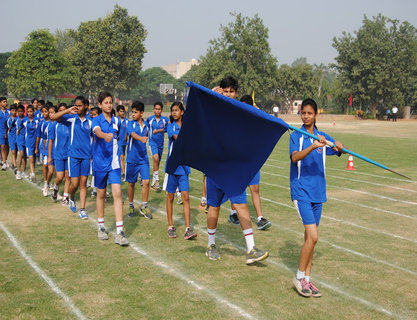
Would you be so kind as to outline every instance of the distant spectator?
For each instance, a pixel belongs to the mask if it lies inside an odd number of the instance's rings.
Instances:
[[[278,117],[279,109],[280,108],[276,105],[274,105],[273,110],[274,116]]]
[[[392,116],[393,122],[396,122],[398,109],[397,106],[394,106],[392,109]]]
[[[387,111],[386,109],[387,121],[389,121],[391,117],[391,111],[388,107]]]

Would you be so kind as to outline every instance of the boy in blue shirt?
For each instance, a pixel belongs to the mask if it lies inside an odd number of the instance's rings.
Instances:
[[[17,108],[16,134],[16,138],[18,151],[17,170],[16,175],[16,180],[20,180],[23,178],[27,178],[26,171],[27,160],[26,156],[25,139],[25,134],[23,129],[23,122],[25,119],[24,113],[25,109],[23,105],[19,105]],[[23,161],[23,171],[21,171],[22,165]]]
[[[91,172],[91,166],[92,144],[93,139],[91,131],[92,125],[92,120],[85,117],[86,109],[85,99],[82,95],[75,98],[74,106],[60,112],[56,113],[52,116],[53,120],[61,119],[61,123],[69,127],[70,131],[70,135],[68,159],[68,163],[69,175],[71,182],[69,191],[70,195],[69,204],[70,210],[75,213],[77,210],[75,198],[75,194],[79,185],[80,187],[80,204],[79,217],[84,220],[89,218],[85,210],[87,194],[87,187],[86,185],[87,179]]]
[[[17,110],[17,106],[18,105],[14,104],[10,107],[10,115],[6,123],[8,134],[8,143],[12,156],[12,168],[16,174],[17,166],[16,162],[17,154],[17,145],[16,134],[17,130],[16,125],[17,119],[16,114]]]
[[[146,144],[148,140],[149,128],[149,124],[142,118],[144,111],[144,104],[136,100],[131,107],[133,120],[129,121],[128,126],[128,146],[126,172],[126,180],[128,183],[129,210],[128,217],[134,217],[134,198],[135,184],[137,181],[139,173],[142,180],[142,205],[139,211],[145,217],[152,220],[152,215],[149,207],[147,203],[149,194],[149,182],[150,174],[149,161],[147,153]]]
[[[121,186],[121,172],[120,159],[118,151],[118,139],[120,131],[120,122],[118,118],[114,117],[111,113],[113,109],[113,96],[107,92],[101,92],[98,97],[98,103],[103,113],[93,119],[93,125],[92,130],[95,136],[93,155],[93,167],[94,183],[97,188],[97,192],[96,207],[98,219],[98,240],[108,240],[108,236],[104,226],[104,205],[106,194],[107,183],[111,184],[114,203],[114,208],[116,224],[116,232],[115,243],[125,247],[130,244],[126,238],[123,229],[123,204]]]
[[[124,106],[122,105],[118,105],[116,109],[117,111],[118,117],[121,124],[120,133],[118,142],[119,146],[119,152],[121,164],[122,180],[125,180],[125,158],[127,142],[127,127],[128,121],[125,117],[125,115],[126,111]]]
[[[7,99],[4,97],[0,97],[0,142],[1,154],[2,166],[2,170],[6,170],[8,167],[7,162],[8,152],[9,150],[7,142],[7,137],[6,122],[9,116],[9,111],[7,108]]]
[[[147,119],[150,127],[149,142],[149,146],[152,154],[153,160],[153,177],[152,182],[151,189],[158,192],[162,190],[159,183],[159,167],[164,147],[164,134],[167,130],[167,126],[170,120],[167,117],[161,116],[163,108],[162,102],[154,102],[154,115]]]
[[[48,126],[50,121],[49,116],[48,104],[50,104],[49,101],[47,105],[42,106],[41,110],[42,116],[39,120],[39,124],[38,129],[36,143],[36,154],[39,154],[43,168],[44,185],[42,191],[44,197],[48,196],[48,189],[49,187],[47,181],[48,170],[47,155],[47,138]]]
[[[35,183],[36,181],[36,177],[34,172],[35,166],[35,157],[37,151],[36,144],[37,133],[39,125],[39,120],[34,119],[34,113],[35,111],[33,106],[29,105],[27,108],[27,112],[28,116],[23,122],[25,138],[26,154],[29,159],[30,169],[30,173],[29,180]]]

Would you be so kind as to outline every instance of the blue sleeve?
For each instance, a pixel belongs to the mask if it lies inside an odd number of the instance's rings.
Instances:
[[[300,144],[299,142],[300,136],[301,135],[296,132],[293,132],[290,137],[289,146],[289,151],[290,159],[292,154],[295,151],[299,151]]]
[[[92,126],[91,124],[92,131],[93,135],[94,134],[94,130],[96,127],[100,127],[101,129],[101,123],[100,118],[102,117],[96,116],[98,117],[94,117],[92,120]]]
[[[133,121],[129,121],[127,124],[127,130],[129,138],[130,136],[134,131],[133,124],[134,123]]]
[[[169,139],[173,138],[172,137],[175,133],[175,127],[173,123],[169,123],[167,127],[167,131]]]
[[[164,117],[166,122],[165,121],[164,132],[167,132],[167,128],[169,123],[169,119],[166,117]]]
[[[37,137],[41,138],[42,136],[42,127],[43,123],[39,122],[37,128],[36,133],[36,137]]]
[[[53,123],[49,125],[48,130],[48,139],[50,140],[54,140],[55,138],[56,123]]]

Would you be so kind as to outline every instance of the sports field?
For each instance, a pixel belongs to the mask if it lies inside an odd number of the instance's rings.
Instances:
[[[343,121],[334,125],[318,121],[318,127],[344,143],[346,147],[410,176],[412,180],[407,180],[355,158],[354,163],[356,171],[346,171],[347,156],[327,158],[328,203],[324,207],[313,264],[312,278],[324,295],[320,298],[303,298],[294,291],[291,280],[298,264],[299,251],[303,241],[303,227],[289,197],[289,176],[288,133],[283,136],[262,169],[260,188],[264,215],[274,224],[266,231],[255,230],[255,245],[271,253],[268,259],[252,266],[245,265],[245,244],[240,227],[227,222],[229,203],[224,204],[217,230],[217,244],[223,258],[219,261],[211,261],[205,255],[207,241],[205,213],[198,208],[201,191],[202,174],[193,169],[190,177],[191,191],[191,222],[198,234],[197,240],[185,241],[181,236],[184,231],[182,206],[174,204],[178,239],[169,239],[166,233],[165,193],[150,192],[150,202],[154,216],[153,221],[141,217],[127,218],[127,201],[125,201],[125,231],[131,243],[131,247],[121,247],[113,243],[114,234],[105,242],[96,240],[97,225],[94,199],[88,197],[87,210],[91,219],[82,221],[68,209],[43,197],[39,186],[23,181],[15,181],[12,171],[0,172],[0,319],[362,319],[417,318],[416,282],[417,276],[417,121]],[[114,232],[114,218],[111,200],[106,205],[106,227]],[[134,197],[140,202],[140,185]],[[255,213],[248,196],[253,222]],[[37,176],[40,186],[41,170],[38,166]]]

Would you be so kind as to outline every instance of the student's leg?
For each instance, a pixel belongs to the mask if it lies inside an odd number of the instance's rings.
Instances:
[[[44,161],[42,158],[43,166],[43,177],[45,185],[47,183],[48,173],[48,165],[43,162]]]
[[[234,203],[233,205],[236,210],[238,213],[238,215],[240,223],[242,230],[246,230],[247,229],[252,228],[252,223],[250,219],[250,215],[247,203],[239,203],[241,204]]]
[[[48,187],[52,179],[52,177],[54,173],[55,169],[54,165],[48,165],[47,181]]]
[[[119,184],[113,183],[115,184],[111,184],[112,191],[114,203],[114,207],[115,217],[116,221],[123,221],[123,201],[122,197],[121,184]]]
[[[19,150],[18,153],[18,158],[17,163],[18,171],[21,172],[21,168],[23,157],[23,150]]]
[[[318,232],[316,224],[312,224],[308,225],[304,225],[305,229],[304,239],[304,243],[301,250],[299,264],[299,271],[304,272],[306,276],[310,276],[314,248],[318,240]]]
[[[128,182],[127,193],[128,191],[128,199],[129,203],[133,203],[134,199],[135,183]]]
[[[262,214],[261,202],[259,190],[259,185],[249,185],[252,197],[252,201],[258,218],[262,216]]]
[[[34,175],[35,165],[35,157],[32,155],[29,156],[30,173],[32,175]]]
[[[7,159],[7,153],[8,153],[6,148],[7,146],[6,144],[2,144],[1,146],[1,150],[2,162],[5,163],[6,163]]]
[[[149,188],[150,182],[149,184],[149,179],[145,180],[142,180],[142,203],[146,203],[148,202],[149,192]]]
[[[101,189],[97,187],[96,207],[97,215],[98,219],[104,219],[104,206],[106,194],[106,188],[102,189]]]
[[[55,184],[57,188],[58,191],[59,189],[59,187],[63,179],[64,179],[65,173],[64,171],[57,171],[55,175]]]
[[[69,189],[70,199],[73,201],[75,201],[75,194],[78,188],[80,181],[80,177],[71,177],[70,180],[70,185]]]
[[[158,153],[153,155],[153,170],[154,172],[158,172],[159,170],[159,164],[160,162],[159,155]]]
[[[11,151],[12,155],[12,163],[14,167],[17,167],[17,161],[16,163],[17,155],[17,151],[15,150],[13,150]]]
[[[218,220],[220,209],[220,207],[217,207],[209,206],[209,209],[207,215],[207,228],[210,229],[216,229],[217,227]]]
[[[190,206],[189,195],[189,191],[181,191],[182,201],[183,199],[183,205],[184,219],[186,228],[189,228],[190,226]]]
[[[80,188],[80,208],[85,209],[86,204],[87,192],[87,187],[86,185],[88,177],[83,175],[80,177],[80,184],[79,182]]]
[[[71,180],[69,176],[68,170],[65,170],[65,177],[64,190],[64,194],[69,194],[70,192],[69,193],[70,188]]]
[[[121,170],[122,174],[125,174],[125,158],[124,154],[121,154],[120,156]]]
[[[173,227],[173,207],[174,193],[167,192],[167,196],[166,207],[167,213],[168,225],[169,227]]]

